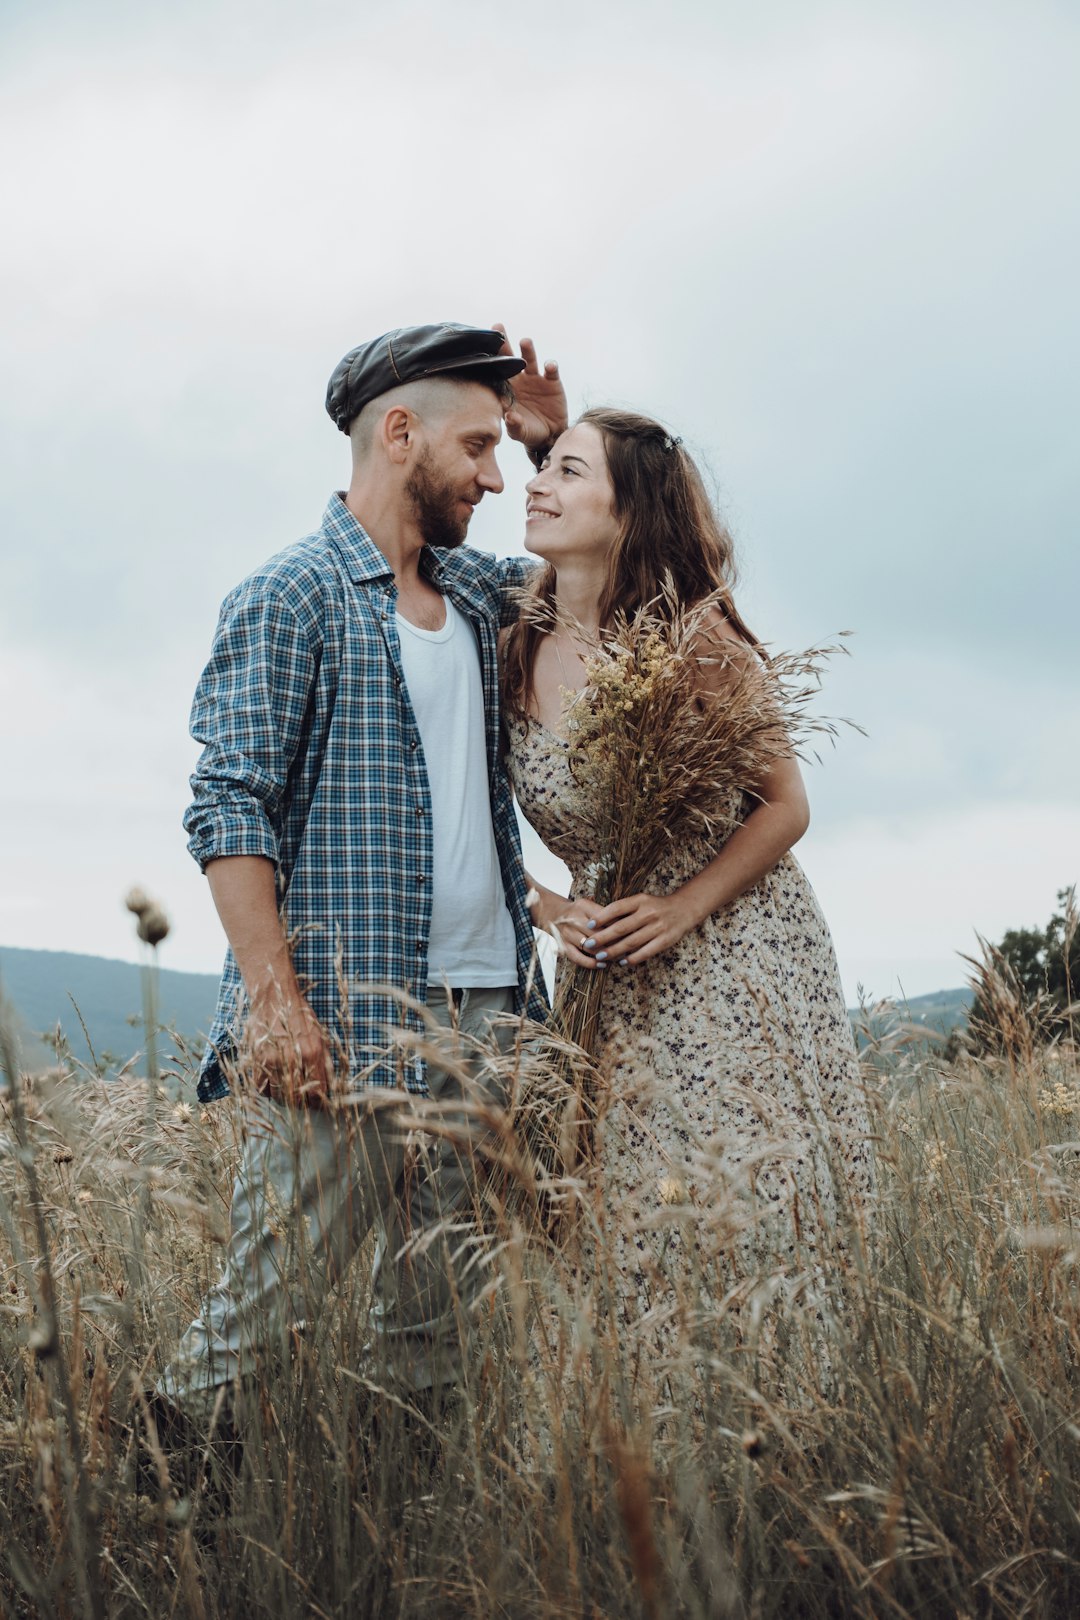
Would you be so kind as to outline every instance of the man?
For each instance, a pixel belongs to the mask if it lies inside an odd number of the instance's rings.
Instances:
[[[230,947],[198,1093],[205,1100],[225,1095],[230,1071],[249,1075],[243,1158],[235,1189],[226,1269],[161,1380],[160,1390],[192,1415],[208,1410],[219,1387],[255,1372],[262,1349],[285,1338],[301,1309],[290,1291],[290,1245],[302,1231],[304,1252],[328,1278],[339,1275],[374,1222],[383,1231],[373,1323],[405,1384],[421,1390],[456,1376],[454,1301],[469,1289],[446,1273],[446,1243],[408,1243],[469,1203],[474,1113],[461,1108],[459,1141],[441,1140],[434,1178],[404,1187],[401,1134],[374,1100],[399,1089],[461,1102],[461,1068],[425,1067],[394,1030],[422,1031],[418,1002],[468,1035],[484,1035],[501,1013],[544,1014],[510,792],[498,762],[497,632],[530,565],[462,548],[475,505],[504,487],[495,454],[504,425],[537,456],[566,424],[565,398],[554,363],[540,370],[530,342],[515,357],[502,331],[446,325],[403,329],[358,346],[339,363],[328,385],[327,410],[353,446],[350,489],[332,497],[317,531],[272,559],[228,595],[193,706],[192,733],[204,745],[185,822],[193,855],[204,868]],[[497,1083],[480,1068],[474,1078],[490,1092]]]

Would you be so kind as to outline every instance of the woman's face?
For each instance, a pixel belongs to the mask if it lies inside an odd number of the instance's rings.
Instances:
[[[600,431],[590,423],[579,423],[560,436],[542,470],[527,484],[526,549],[557,566],[570,559],[597,560],[605,558],[621,527],[613,512],[613,491]]]

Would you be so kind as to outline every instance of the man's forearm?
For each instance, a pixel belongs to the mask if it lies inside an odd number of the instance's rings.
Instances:
[[[253,1006],[280,999],[286,1006],[302,999],[279,915],[274,864],[262,856],[228,856],[209,861],[205,871],[217,910]]]

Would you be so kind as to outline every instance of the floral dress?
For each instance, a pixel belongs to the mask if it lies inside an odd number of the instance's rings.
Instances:
[[[869,1232],[874,1206],[875,1174],[858,1064],[830,934],[809,882],[790,852],[752,888],[686,935],[676,946],[631,969],[608,968],[601,1013],[600,1058],[607,1085],[598,1137],[599,1203],[616,1269],[615,1290],[634,1315],[693,1304],[694,1287],[717,1286],[717,1265],[727,1287],[751,1289],[765,1277],[796,1295],[820,1273],[819,1255],[826,1231]],[[594,853],[582,845],[578,785],[570,771],[567,740],[532,721],[510,723],[508,766],[520,808],[551,851],[570,867],[577,894],[590,893],[586,873]],[[704,867],[717,851],[701,838],[673,846],[647,887],[656,894],[671,893]]]

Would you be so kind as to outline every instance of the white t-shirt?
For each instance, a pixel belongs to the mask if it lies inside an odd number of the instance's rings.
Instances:
[[[429,943],[429,983],[459,988],[511,986],[517,983],[516,934],[506,900],[492,823],[479,652],[471,625],[444,596],[446,622],[438,632],[421,629],[396,614],[405,682],[418,725],[432,799],[434,873],[432,916]]]

